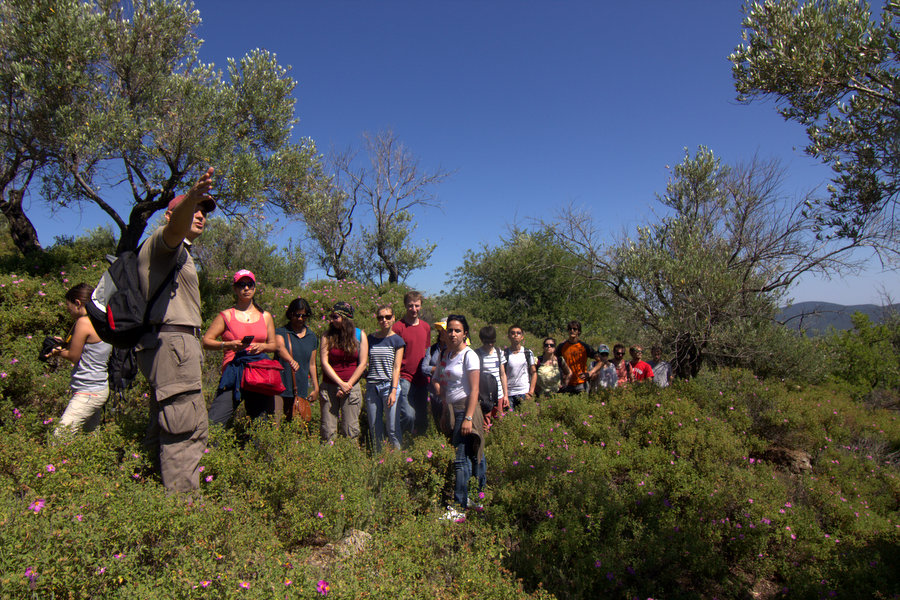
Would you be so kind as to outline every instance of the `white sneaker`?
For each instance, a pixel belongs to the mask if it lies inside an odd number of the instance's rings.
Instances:
[[[465,521],[465,514],[449,506],[447,510],[441,519],[453,521],[459,523]]]

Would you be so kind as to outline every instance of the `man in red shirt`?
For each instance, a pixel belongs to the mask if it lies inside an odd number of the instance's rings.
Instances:
[[[393,325],[392,330],[401,336],[406,344],[401,365],[396,431],[400,433],[409,432],[415,435],[421,435],[426,432],[428,425],[428,396],[427,391],[429,379],[422,371],[421,364],[431,344],[429,324],[419,319],[423,297],[420,292],[410,291],[404,297],[405,315]]]
[[[643,350],[641,346],[632,346],[629,350],[632,358],[631,365],[631,369],[633,376],[633,381],[638,382],[652,380],[654,376],[654,373],[650,364],[642,360]]]

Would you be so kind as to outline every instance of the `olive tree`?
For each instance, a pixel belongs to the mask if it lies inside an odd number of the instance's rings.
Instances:
[[[0,71],[16,103],[39,109],[15,112],[4,124],[12,139],[28,138],[26,170],[20,170],[18,190],[38,174],[44,198],[55,209],[89,201],[104,210],[120,231],[118,251],[135,248],[150,218],[210,164],[217,169],[216,195],[222,212],[229,214],[272,210],[296,213],[308,187],[317,174],[318,156],[311,140],[291,141],[294,119],[294,81],[270,52],[255,49],[239,60],[228,60],[227,76],[213,66],[200,63],[197,54],[201,42],[195,34],[201,18],[188,0],[89,1],[57,0],[1,0],[3,47],[16,49],[0,53]],[[60,32],[31,51],[31,36],[46,36],[43,31]],[[128,212],[119,213],[116,200],[124,193]],[[51,103],[47,98],[72,90]]]
[[[783,118],[805,125],[810,140],[805,152],[831,166],[834,174],[829,197],[818,202],[814,212],[821,234],[867,241],[888,256],[898,253],[896,208],[900,189],[900,34],[900,1],[886,0],[880,18],[873,17],[869,4],[858,0],[830,0],[824,1],[768,0],[746,4],[742,43],[730,57],[739,101],[773,98]]]
[[[570,209],[563,213],[558,226],[562,242],[568,250],[582,258],[581,272],[592,281],[604,283],[628,308],[633,319],[651,331],[675,352],[674,369],[679,376],[694,377],[704,362],[752,365],[772,349],[766,344],[753,344],[752,339],[771,339],[765,328],[772,327],[779,302],[796,279],[805,273],[832,273],[856,267],[846,252],[859,244],[853,240],[834,241],[813,235],[814,220],[803,212],[808,199],[791,200],[779,191],[784,173],[777,162],[757,159],[732,167],[723,165],[708,148],[700,147],[692,157],[686,150],[684,161],[674,168],[664,193],[656,198],[668,213],[656,222],[638,228],[636,233],[608,245],[590,215]]]
[[[340,206],[352,214],[353,207],[366,207],[365,219],[355,245],[356,249],[350,262],[355,273],[367,279],[382,281],[385,277],[389,283],[396,283],[405,279],[411,272],[425,267],[436,246],[432,244],[419,245],[412,239],[416,227],[414,211],[419,208],[438,205],[432,188],[448,178],[451,174],[441,169],[431,171],[423,168],[418,158],[389,129],[375,134],[367,133],[363,134],[365,156],[360,158],[358,150],[351,150],[333,156],[333,167],[339,175]],[[350,237],[350,228],[346,227],[345,239]]]

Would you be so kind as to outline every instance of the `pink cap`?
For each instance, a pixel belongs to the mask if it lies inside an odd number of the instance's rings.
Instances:
[[[233,279],[233,283],[237,283],[239,281],[244,278],[248,278],[255,283],[256,282],[255,275],[251,271],[244,269],[237,271],[234,275]]]

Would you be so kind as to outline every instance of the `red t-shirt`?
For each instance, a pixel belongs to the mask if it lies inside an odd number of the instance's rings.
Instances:
[[[421,364],[430,346],[430,332],[431,326],[419,318],[418,325],[409,325],[401,319],[395,322],[392,329],[395,333],[399,334],[406,344],[401,365],[401,377],[417,386],[424,386],[428,384],[429,378],[422,372]]]
[[[631,362],[633,377],[634,381],[642,381],[647,379],[651,379],[655,376],[651,366],[646,362],[642,360],[638,360],[637,362]]]

